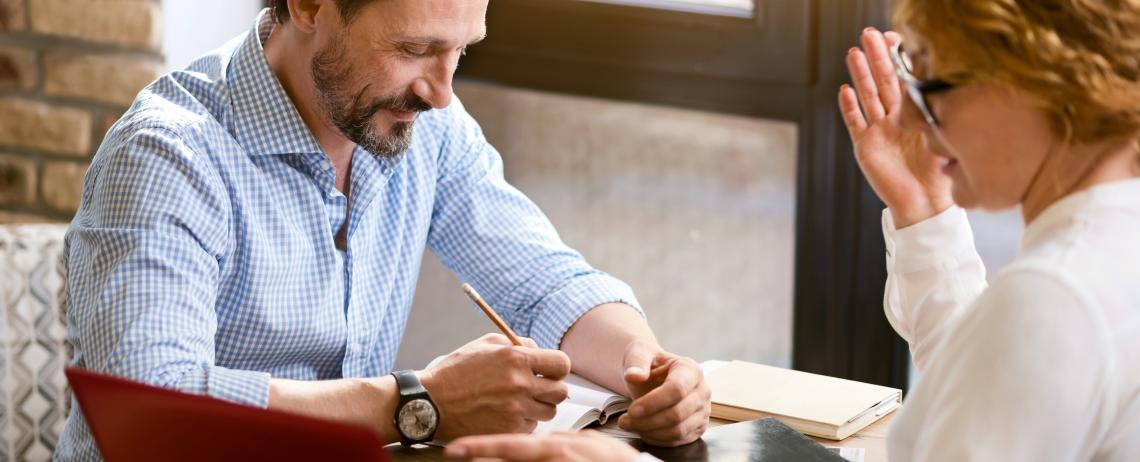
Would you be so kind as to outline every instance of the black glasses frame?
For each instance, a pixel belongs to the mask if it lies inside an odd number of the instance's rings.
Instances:
[[[900,42],[891,47],[891,57],[896,69],[896,74],[906,89],[909,97],[919,109],[927,123],[934,127],[940,126],[938,120],[931,110],[927,99],[929,95],[943,92],[953,89],[956,85],[941,79],[920,80],[913,73],[910,59],[902,48],[902,43]]]

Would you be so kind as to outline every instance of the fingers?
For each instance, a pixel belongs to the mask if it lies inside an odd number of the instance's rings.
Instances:
[[[504,335],[496,333],[489,333],[485,334],[471,343],[482,343],[498,345],[512,345],[509,339]]]
[[[710,400],[711,392],[704,380],[699,367],[693,361],[686,358],[678,358],[667,366],[667,373],[660,385],[642,397],[634,401],[626,415],[620,418],[619,425],[624,429],[639,433],[643,440],[655,445],[672,446],[689,443],[700,437],[707,427],[711,408]]]
[[[625,353],[623,361],[623,374],[626,381],[632,383],[640,383],[648,380],[650,372],[654,364],[654,360],[658,355],[658,351],[647,344],[639,341],[632,343]]]
[[[616,461],[632,461],[638,459],[638,452],[626,443],[619,440],[603,436],[591,431],[568,433],[556,433],[544,435],[492,435],[461,438],[451,442],[445,450],[445,455],[449,458],[457,458],[472,459],[487,458],[515,461],[597,461],[601,460]]]
[[[879,96],[876,83],[870,69],[867,58],[863,51],[853,47],[848,53],[846,60],[847,66],[860,102],[868,121],[872,123],[884,117],[886,113]]]
[[[691,360],[681,358],[671,365],[662,384],[633,402],[629,410],[630,417],[637,418],[652,415],[669,408],[683,400],[687,394],[694,390],[699,384],[703,383],[703,375],[699,367]]]
[[[518,461],[539,460],[549,458],[561,452],[561,446],[545,437],[531,437],[509,434],[503,435],[490,435],[460,438],[450,443],[445,450],[445,455],[450,458],[473,458],[482,457],[507,458]]]
[[[707,417],[704,413],[709,404],[705,393],[694,390],[673,406],[650,415],[637,418],[633,418],[629,416],[624,416],[619,421],[623,429],[639,433],[653,432],[678,426],[694,415],[701,415]]]
[[[867,129],[868,125],[863,113],[860,108],[857,96],[855,90],[850,86],[845,84],[840,88],[839,99],[839,103],[843,120],[853,140],[859,138],[863,131]]]
[[[692,415],[680,424],[663,429],[640,433],[641,439],[650,444],[658,446],[673,447],[690,443],[701,437],[708,427],[708,414],[702,413]]]
[[[861,40],[881,103],[887,114],[895,112],[901,103],[901,94],[894,64],[890,56],[887,40],[881,32],[868,28],[864,33]]]
[[[487,333],[471,343],[484,343],[498,345],[502,345],[515,346],[506,335],[496,333]],[[525,337],[518,337],[523,344],[524,347],[534,348],[538,348],[537,344],[533,339]]]
[[[502,349],[495,352],[504,365],[514,368],[528,369],[532,375],[541,375],[547,378],[558,380],[565,378],[570,373],[571,365],[569,357],[563,351],[538,348],[536,344],[530,339],[522,339],[523,343],[529,345],[522,347],[514,346],[505,337],[498,334],[487,334],[479,340],[488,343],[509,345],[512,347]]]
[[[525,419],[537,422],[541,421],[543,422],[551,420],[556,416],[556,405],[532,399],[527,399],[522,401],[522,415]]]
[[[567,399],[568,395],[568,389],[566,384],[561,381],[548,379],[543,377],[536,377],[532,393],[535,400],[553,405],[558,405]]]
[[[892,47],[896,44],[902,41],[902,35],[894,31],[888,31],[884,33],[884,34],[888,48]]]
[[[569,375],[571,368],[571,363],[569,358],[563,351],[532,348],[528,348],[523,350],[526,354],[528,366],[534,374],[541,375],[546,378],[556,380],[560,380]]]

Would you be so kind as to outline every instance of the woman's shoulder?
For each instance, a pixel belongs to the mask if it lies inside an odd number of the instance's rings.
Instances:
[[[1140,208],[1133,206],[1123,207],[1119,204],[1094,201],[1088,206],[1045,229],[1032,230],[1015,260],[995,276],[993,283],[996,287],[1009,286],[1018,290],[1009,292],[1006,296],[1028,298],[1027,302],[1049,303],[1049,297],[1070,300],[1090,316],[1103,318],[1110,331],[1140,327],[1140,246],[1136,238],[1140,235]]]
[[[976,302],[980,305],[974,312],[987,324],[1013,328],[1033,326],[1040,328],[1055,328],[1095,335],[1103,334],[1106,326],[1094,292],[1096,288],[1090,285],[1087,278],[1063,266],[1043,264],[1039,261],[1018,259],[1000,271]]]

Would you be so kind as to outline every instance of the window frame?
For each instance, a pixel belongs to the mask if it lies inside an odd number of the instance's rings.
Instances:
[[[767,104],[803,97],[802,87],[816,78],[810,57],[810,1],[784,0],[758,3],[751,18],[703,14],[576,0],[492,0],[487,15],[489,36],[461,62],[458,76],[539,90],[667,105],[767,118],[790,119],[797,115],[784,104]]]

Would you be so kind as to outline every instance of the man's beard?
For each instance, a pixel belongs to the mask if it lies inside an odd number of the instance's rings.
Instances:
[[[367,84],[353,95],[350,88],[351,78],[356,75],[346,56],[346,48],[341,37],[336,37],[312,58],[311,70],[319,105],[332,124],[348,139],[374,155],[389,158],[397,156],[408,148],[412,139],[413,122],[397,122],[391,126],[390,132],[386,134],[372,123],[372,118],[378,111],[386,109],[407,112],[425,112],[432,106],[413,93],[382,98],[378,100],[362,101]]]

